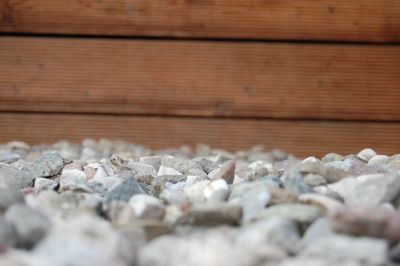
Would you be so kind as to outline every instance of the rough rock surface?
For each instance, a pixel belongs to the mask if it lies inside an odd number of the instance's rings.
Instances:
[[[400,155],[381,155],[369,147],[346,157],[335,153],[326,154],[322,159],[311,156],[304,159],[298,159],[280,150],[269,151],[260,146],[247,150],[231,152],[200,145],[194,149],[186,146],[167,150],[152,150],[130,143],[103,139],[98,141],[88,139],[79,144],[61,141],[51,145],[30,146],[22,142],[12,142],[0,146],[0,265],[65,266],[75,265],[160,266],[218,266],[222,265],[239,266],[358,266],[363,265],[372,266],[397,265],[400,261]]]

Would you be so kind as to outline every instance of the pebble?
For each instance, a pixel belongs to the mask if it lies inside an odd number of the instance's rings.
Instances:
[[[357,154],[357,157],[366,162],[367,162],[373,157],[377,155],[377,154],[373,149],[369,148],[366,148],[362,150]]]
[[[340,235],[331,235],[333,236],[324,237],[307,246],[299,255],[300,257],[317,258],[327,260],[337,265],[344,261],[351,261],[359,264],[360,265],[385,265],[388,249],[387,244],[382,240],[364,237],[356,238]]]
[[[142,249],[139,254],[139,265],[144,266],[162,266],[166,265],[183,266],[199,266],[203,265],[216,266],[224,265],[237,266],[246,266],[269,261],[276,263],[285,257],[284,253],[274,248],[265,248],[262,254],[257,255],[247,252],[242,246],[233,244],[230,235],[233,234],[229,231],[220,229],[219,231],[210,231],[206,233],[194,233],[184,237],[180,236],[163,236],[151,242]]]
[[[9,164],[15,162],[20,159],[21,156],[17,153],[15,153],[10,150],[0,150],[0,162],[4,162]]]
[[[296,195],[300,195],[300,194],[313,192],[313,189],[304,182],[304,180],[301,175],[297,170],[290,170],[290,171],[286,173],[283,177],[284,187],[295,194]]]
[[[103,266],[114,265],[118,266],[131,265],[135,262],[135,252],[130,249],[130,245],[121,235],[116,233],[109,223],[104,220],[88,215],[81,215],[72,220],[64,223],[56,224],[47,238],[36,246],[33,252],[34,256],[47,258],[52,261],[53,265],[67,266],[70,265],[96,265]]]
[[[332,162],[337,161],[341,161],[344,157],[342,155],[335,153],[329,153],[327,154],[320,160],[324,163]]]
[[[307,193],[299,196],[298,199],[299,202],[309,204],[314,204],[321,207],[326,211],[328,212],[335,211],[335,210],[343,208],[343,204],[340,202],[336,200],[326,196],[314,193]]]
[[[8,248],[12,247],[17,244],[18,238],[18,236],[15,228],[13,224],[2,217],[0,217],[0,249]]]
[[[157,174],[157,176],[162,176],[169,175],[173,176],[174,175],[183,175],[182,173],[175,169],[170,167],[168,167],[161,165]]]
[[[244,243],[249,246],[253,247],[269,245],[274,245],[280,248],[289,254],[295,254],[297,250],[298,246],[300,242],[300,229],[296,223],[292,220],[286,218],[280,217],[272,217],[269,219],[250,224],[242,229],[241,230],[236,238],[236,241]]]
[[[206,174],[201,166],[195,162],[191,160],[172,157],[163,157],[161,162],[162,166],[166,167],[171,168],[184,175],[190,175],[202,177],[207,177],[207,174]],[[158,174],[161,175],[175,175],[178,173],[161,173],[163,174]]]
[[[271,194],[269,192],[268,187],[262,180],[257,182],[245,182],[234,185],[228,200],[231,203],[235,204],[239,204],[243,209],[243,223],[251,222],[257,214],[266,207],[269,202],[271,198]]]
[[[17,235],[17,240],[16,246],[24,248],[31,248],[43,239],[46,235],[51,226],[49,219],[45,215],[38,211],[21,204],[15,204],[7,210],[4,216],[5,220],[10,223],[15,227]]]
[[[316,174],[307,174],[303,179],[305,184],[311,187],[319,186],[328,184],[327,183],[327,182],[323,176]]]
[[[303,224],[310,224],[322,215],[320,208],[315,206],[311,205],[296,203],[289,203],[285,204],[281,204],[272,206],[260,211],[256,217],[256,220],[261,220],[270,218],[275,216],[280,217],[288,218]]]
[[[217,193],[221,193],[222,190],[223,195],[227,195],[229,190],[229,188],[227,182],[223,179],[218,179],[210,183],[205,187],[204,192],[203,191],[204,196],[207,200],[211,198],[216,197]]]
[[[387,162],[388,162],[390,157],[386,155],[376,155],[369,159],[368,164],[368,165],[373,166],[378,166],[383,165]]]
[[[183,182],[188,178],[184,176],[179,174],[180,175],[165,175],[159,176],[152,181],[151,186],[150,193],[154,196],[158,197],[164,189],[165,188],[167,183],[171,183],[175,184],[176,183]]]
[[[128,202],[133,195],[137,194],[146,193],[143,189],[133,176],[130,176],[118,185],[111,190],[106,196],[105,199],[105,204],[110,203],[113,201],[121,201]]]
[[[364,206],[353,207],[339,208],[329,213],[329,220],[333,229],[341,233],[358,236],[367,236],[386,239],[389,244],[393,245],[400,242],[400,215],[397,211],[388,209],[383,207],[374,207]]]
[[[340,178],[352,176],[354,177],[362,175],[374,174],[383,172],[382,171],[380,167],[368,165],[367,162],[361,159],[356,156],[347,156],[341,161],[337,161],[326,163],[325,162],[325,167],[331,167],[337,170],[342,170],[338,172],[335,173],[338,174],[343,175],[343,171],[346,174]]]
[[[4,188],[0,188],[0,215],[6,211],[9,207],[15,204],[22,204],[25,202],[23,194],[19,191],[12,189]]]
[[[224,179],[228,184],[232,184],[235,177],[235,170],[236,166],[235,161],[231,160],[230,160],[228,161],[227,161],[223,164],[217,169],[214,170],[208,174],[208,177],[212,180],[220,179]]]
[[[159,171],[159,169],[161,165],[162,156],[144,156],[139,159],[139,163],[148,164],[148,165],[152,165],[156,171]]]
[[[321,217],[316,220],[308,227],[303,236],[301,240],[301,243],[299,249],[304,249],[305,246],[311,245],[318,240],[324,238],[328,237],[332,235],[335,235],[336,233],[331,226],[329,220],[325,217]]]
[[[289,190],[275,187],[269,189],[270,195],[271,193],[271,198],[268,204],[269,205],[275,205],[285,203],[293,203],[297,202],[297,196]]]
[[[49,151],[42,154],[41,157],[30,164],[23,169],[25,171],[35,178],[38,178],[43,177],[41,178],[51,177],[60,174],[64,166],[64,160],[57,151]]]
[[[136,217],[140,219],[148,219],[161,220],[164,216],[165,212],[165,208],[164,206],[159,199],[149,195],[142,194],[139,194],[132,196],[129,201],[129,205],[132,209]]]
[[[11,166],[6,166],[0,165],[0,188],[21,189],[32,186],[33,184],[34,177],[23,171]]]
[[[59,184],[55,181],[51,179],[45,178],[36,178],[34,181],[34,187],[37,191],[48,190],[56,190]]]
[[[355,178],[351,177],[343,179],[339,182],[328,185],[328,188],[337,193],[343,198],[346,204],[360,204],[379,205],[383,203],[392,201],[398,194],[400,190],[400,179],[398,175],[394,174],[372,174],[368,175],[363,175]]]
[[[133,172],[136,178],[144,177],[148,176],[153,177],[153,178],[157,176],[157,172],[153,165],[142,163],[128,163],[127,165]]]
[[[195,150],[188,146],[162,150],[153,150],[124,141],[86,139],[80,144],[72,144],[67,141],[61,141],[51,145],[30,146],[23,143],[0,145],[0,264],[44,266],[96,265],[139,266],[154,265],[211,266],[215,265],[246,266],[304,265],[323,266],[396,265],[400,260],[400,217],[398,211],[400,204],[400,154],[390,156],[378,155],[371,149],[365,149],[358,154],[344,156],[334,153],[327,154],[320,160],[312,156],[300,160],[280,150],[269,150],[260,146],[231,153],[200,144]]]
[[[178,223],[187,225],[208,226],[213,226],[225,224],[228,225],[239,225],[242,217],[242,210],[241,206],[232,204],[224,203],[208,205],[194,205],[179,219]]]
[[[89,187],[88,186],[85,173],[81,170],[75,169],[64,169],[62,172],[60,180],[60,191],[74,190],[81,191],[89,192],[91,191]]]
[[[210,181],[208,180],[202,180],[193,184],[189,184],[188,186],[189,176],[184,188],[184,192],[187,196],[191,203],[201,203],[206,201],[206,196],[205,198],[204,192],[207,187],[210,183]]]

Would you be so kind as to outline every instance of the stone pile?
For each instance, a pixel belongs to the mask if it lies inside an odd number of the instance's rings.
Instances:
[[[96,141],[88,139],[78,145],[63,141],[50,145],[31,146],[17,141],[0,145],[0,265],[53,266],[89,265],[142,266],[315,266],[398,265],[400,258],[400,155],[387,156],[378,154],[373,149],[365,149],[354,155],[327,154],[322,158],[311,157],[301,160],[279,150],[266,151],[263,147],[233,153],[200,145],[193,149],[185,146],[178,149],[152,150],[126,142],[104,140]]]

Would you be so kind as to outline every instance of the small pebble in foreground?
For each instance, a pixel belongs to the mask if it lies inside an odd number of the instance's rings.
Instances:
[[[152,150],[130,143],[103,139],[99,141],[87,139],[79,145],[64,141],[48,145],[33,146],[16,141],[0,145],[0,266],[22,265],[67,266],[73,265],[160,266],[334,266],[375,266],[396,265],[400,264],[400,155],[383,155],[367,147],[353,155],[342,155],[332,152],[320,158],[311,156],[301,160],[280,150],[266,150],[260,147],[234,153],[201,145],[193,149],[186,147],[164,150]]]

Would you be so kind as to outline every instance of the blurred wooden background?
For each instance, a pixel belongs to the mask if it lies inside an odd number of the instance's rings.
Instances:
[[[270,148],[281,148],[300,156],[319,155],[332,151],[343,153],[355,153],[366,145],[386,154],[400,153],[400,0],[236,0],[0,0],[0,143],[16,139],[32,143],[51,142],[61,139],[79,141],[86,137],[122,138],[156,148],[201,142],[231,150],[263,144]]]

